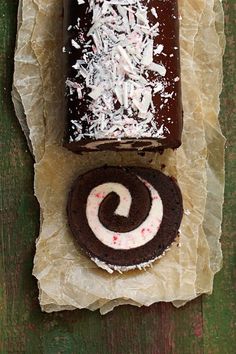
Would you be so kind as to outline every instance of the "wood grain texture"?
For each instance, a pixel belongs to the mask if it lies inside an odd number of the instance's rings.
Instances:
[[[0,254],[0,353],[42,353],[49,354],[64,353],[93,354],[169,354],[236,353],[235,340],[235,236],[236,224],[234,214],[236,210],[235,194],[236,174],[235,95],[236,69],[234,52],[236,28],[235,19],[235,0],[225,1],[226,21],[226,30],[228,41],[228,47],[225,58],[225,85],[222,97],[222,125],[228,138],[227,159],[227,181],[222,244],[225,256],[224,267],[216,278],[214,295],[197,299],[183,308],[176,310],[172,305],[163,303],[140,309],[127,306],[118,308],[102,318],[98,312],[80,311],[58,313],[49,315],[41,313],[37,299],[38,291],[36,282],[31,275],[35,242],[38,232],[39,209],[33,194],[33,161],[27,149],[24,137],[15,116],[10,96],[13,70],[13,58],[16,26],[17,0],[0,0],[0,144],[1,150],[0,173],[0,223],[1,227]]]
[[[224,266],[220,273],[215,277],[214,292],[211,297],[204,297],[203,302],[204,334],[204,342],[205,352],[211,354],[232,354],[236,353],[236,219],[235,215],[236,211],[236,4],[235,0],[224,1],[226,33],[227,45],[224,60],[224,85],[221,97],[221,113],[220,118],[223,131],[227,138],[226,157],[226,183],[222,245],[224,257]]]

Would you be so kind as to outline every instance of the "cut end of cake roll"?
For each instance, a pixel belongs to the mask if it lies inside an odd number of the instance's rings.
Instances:
[[[109,167],[105,166],[90,171],[78,177],[69,194],[67,208],[69,227],[79,247],[97,266],[111,273],[115,271],[123,272],[136,269],[144,269],[163,256],[177,237],[183,214],[182,196],[179,188],[174,179],[167,176],[157,170],[139,167]]]
[[[183,120],[181,93],[178,0],[127,0],[119,2],[115,1],[92,1],[64,0],[64,45],[63,49],[65,66],[66,100],[66,122],[65,147],[74,152],[106,150],[128,150],[161,151],[167,148],[177,149],[181,144],[181,139]]]

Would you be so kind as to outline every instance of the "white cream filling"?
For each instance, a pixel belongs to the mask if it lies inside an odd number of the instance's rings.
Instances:
[[[144,179],[139,178],[146,186],[149,190],[151,197],[151,207],[148,215],[141,225],[140,225],[135,229],[129,232],[115,232],[106,228],[99,219],[99,209],[102,202],[110,193],[114,192],[120,197],[120,202],[115,212],[116,215],[123,216],[128,218],[131,205],[132,202],[131,195],[128,189],[121,184],[117,183],[104,183],[94,188],[90,193],[87,200],[86,211],[86,215],[89,226],[96,237],[105,245],[114,249],[133,249],[144,245],[150,241],[156,236],[163,218],[163,205],[159,194],[153,186]]]
[[[99,146],[102,145],[110,144],[119,142],[119,145],[115,145],[114,148],[118,150],[127,149],[132,149],[134,144],[137,143],[144,143],[144,145],[142,146],[136,147],[135,150],[139,150],[141,151],[146,148],[159,147],[161,146],[161,144],[158,140],[152,139],[137,139],[132,141],[132,138],[128,139],[116,140],[109,139],[101,141],[102,140],[95,141],[91,141],[83,145],[82,146],[92,150],[98,150],[99,152]]]

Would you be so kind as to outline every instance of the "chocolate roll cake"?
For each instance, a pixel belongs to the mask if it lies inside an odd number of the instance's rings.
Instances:
[[[102,167],[88,172],[78,177],[73,186],[69,195],[67,209],[69,226],[79,246],[98,266],[105,269],[109,272],[116,270],[122,272],[137,268],[141,269],[146,267],[163,255],[172,242],[176,239],[183,214],[182,198],[180,190],[174,179],[168,177],[159,171],[147,168],[137,167]]]
[[[182,113],[180,71],[179,29],[178,6],[178,0],[64,0],[64,51],[66,94],[66,127],[65,146],[75,152],[98,150],[131,150],[160,151],[166,148],[177,148],[181,145],[182,122]]]

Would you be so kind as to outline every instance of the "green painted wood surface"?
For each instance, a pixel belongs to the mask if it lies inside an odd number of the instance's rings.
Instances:
[[[128,306],[121,307],[102,318],[97,312],[79,311],[58,313],[48,315],[40,312],[37,298],[38,292],[36,282],[31,275],[35,239],[38,233],[39,209],[33,194],[33,161],[14,113],[10,95],[12,82],[14,45],[16,29],[17,0],[0,0],[0,145],[1,149],[0,170],[0,223],[1,227],[0,250],[0,353],[39,353],[52,354],[56,353],[101,354],[165,354],[174,353],[179,354],[200,353],[215,354],[236,354],[236,348],[236,258],[235,254],[236,224],[236,116],[236,58],[235,54],[236,42],[236,0],[224,0],[227,40],[228,44],[224,62],[225,74],[222,101],[221,119],[223,130],[228,139],[226,154],[226,195],[222,242],[224,254],[224,269],[216,276],[213,296],[199,298],[182,308],[177,310],[168,304],[157,304],[147,308],[138,309]]]

